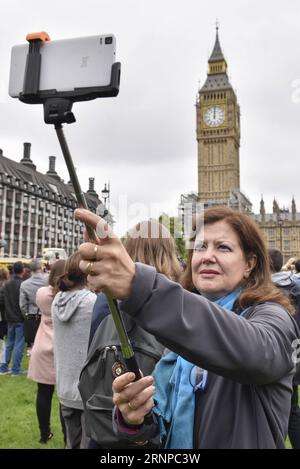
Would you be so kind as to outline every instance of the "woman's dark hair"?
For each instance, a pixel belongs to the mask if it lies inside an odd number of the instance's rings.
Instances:
[[[271,249],[268,249],[269,260],[269,264],[271,272],[277,273],[281,271],[283,264],[283,255],[280,250],[273,248],[269,248]]]
[[[24,265],[23,263],[18,261],[19,262],[14,263],[13,266],[13,270],[14,274],[19,275],[23,273],[24,269]]]
[[[64,260],[58,260],[51,266],[51,270],[50,272],[48,281],[50,286],[52,286],[53,290],[53,295],[55,296],[58,291],[59,291],[58,284],[59,279],[61,278],[63,274],[64,274],[66,261]]]
[[[76,252],[70,256],[67,260],[65,265],[64,274],[59,278],[58,283],[58,287],[60,291],[69,291],[74,289],[78,289],[85,286],[87,282],[87,276],[79,267],[79,262],[80,264],[81,257],[79,252]]]
[[[296,260],[294,264],[296,273],[300,273],[300,259]]]
[[[212,224],[217,222],[224,221],[229,225],[236,234],[239,240],[240,246],[247,261],[255,256],[256,263],[250,274],[249,278],[245,282],[244,289],[238,299],[239,305],[243,308],[256,304],[266,302],[274,302],[281,305],[292,314],[294,309],[290,302],[288,297],[274,286],[271,279],[268,254],[264,240],[258,226],[252,218],[245,214],[227,207],[216,207],[205,210],[203,219],[197,219],[193,226],[193,235],[189,241],[194,241],[203,226]],[[187,267],[181,278],[181,283],[183,287],[191,291],[195,291],[195,287],[192,280],[191,262],[193,253],[193,249],[188,249],[188,256]]]

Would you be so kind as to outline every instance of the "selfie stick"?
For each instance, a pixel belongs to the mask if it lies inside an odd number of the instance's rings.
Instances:
[[[80,185],[63,130],[62,123],[73,123],[76,119],[71,111],[73,103],[71,97],[43,97],[39,96],[39,88],[41,59],[40,48],[43,42],[50,41],[48,34],[43,32],[30,34],[26,37],[29,43],[29,49],[25,72],[23,93],[20,97],[21,101],[29,103],[42,103],[44,107],[44,122],[53,124],[60,144],[79,207],[88,209],[86,199]],[[124,324],[118,305],[117,300],[113,298],[106,294],[110,311],[116,327],[124,360],[128,371],[134,372],[137,380],[142,377],[134,354],[133,349]],[[88,225],[86,225],[88,236],[91,242],[97,242],[97,237],[95,231]],[[116,64],[115,71],[120,69],[120,64]]]

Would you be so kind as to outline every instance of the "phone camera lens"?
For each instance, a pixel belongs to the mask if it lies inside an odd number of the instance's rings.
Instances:
[[[106,37],[105,40],[105,44],[112,44],[113,40],[114,39],[110,36],[111,37]]]

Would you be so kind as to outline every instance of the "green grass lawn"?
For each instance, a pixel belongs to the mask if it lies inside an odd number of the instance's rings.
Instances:
[[[55,391],[53,396],[51,418],[51,430],[54,436],[47,444],[39,444],[40,437],[35,407],[37,384],[27,379],[25,374],[14,378],[9,375],[0,376],[0,449],[60,449],[64,448],[63,438],[61,428],[59,414],[59,404]],[[21,368],[28,369],[28,360],[25,356]]]

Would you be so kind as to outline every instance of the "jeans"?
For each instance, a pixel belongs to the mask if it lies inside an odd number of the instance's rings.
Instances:
[[[12,355],[14,350],[14,356],[13,360],[12,373],[16,373],[20,372],[22,359],[23,358],[24,348],[25,340],[24,342],[23,322],[16,323],[12,323],[8,322],[8,328],[6,344],[5,351],[5,357],[3,362],[0,367],[0,371],[4,372],[9,370],[9,365]]]

